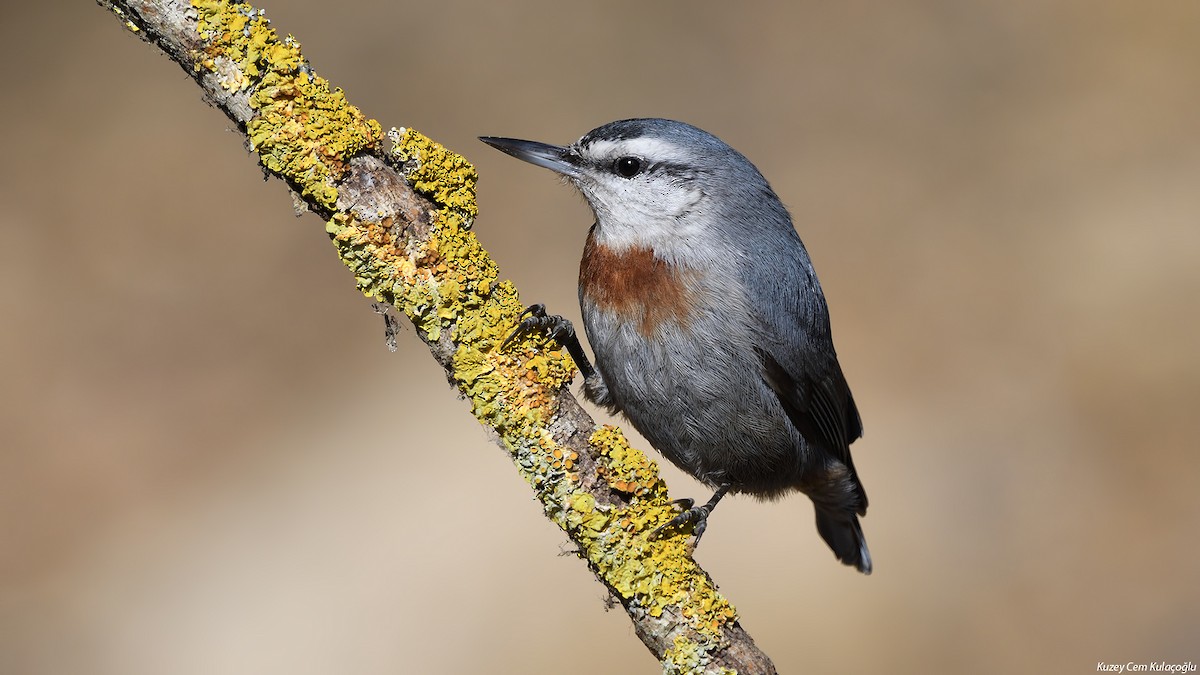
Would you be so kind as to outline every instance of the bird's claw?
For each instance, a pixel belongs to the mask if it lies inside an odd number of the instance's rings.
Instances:
[[[666,523],[653,530],[648,537],[652,539],[660,539],[665,530],[676,528],[681,528],[689,524],[693,524],[693,533],[694,539],[692,543],[693,549],[698,544],[707,527],[707,519],[713,509],[708,503],[698,507],[694,507],[694,500],[689,498],[675,500],[673,503],[675,507],[681,509],[679,513]]]
[[[545,304],[537,303],[528,307],[518,318],[519,323],[507,337],[501,345],[502,349],[506,349],[517,339],[527,333],[534,331],[545,331],[549,339],[561,345],[564,344],[564,340],[574,338],[574,329],[570,321],[558,315],[546,315]]]

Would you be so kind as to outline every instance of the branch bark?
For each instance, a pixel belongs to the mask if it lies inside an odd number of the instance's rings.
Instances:
[[[502,351],[501,344],[524,309],[511,282],[499,280],[497,266],[470,231],[475,215],[475,170],[466,160],[410,129],[383,131],[308,66],[294,37],[279,38],[262,11],[231,0],[97,0],[135,34],[165,53],[192,75],[210,103],[224,112],[241,130],[266,171],[284,180],[310,210],[322,217],[339,256],[354,274],[359,290],[407,316],[451,381],[471,404],[472,412],[494,435],[532,487],[548,518],[565,531],[598,579],[628,613],[637,634],[669,673],[775,673],[773,665],[739,624],[735,610],[690,555],[683,536],[650,541],[646,533],[674,515],[656,465],[627,443],[618,428],[597,426],[566,388],[576,371],[567,355],[533,337]]]

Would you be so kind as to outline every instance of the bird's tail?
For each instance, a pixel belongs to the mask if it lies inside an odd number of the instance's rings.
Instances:
[[[857,516],[840,511],[829,510],[818,507],[816,511],[816,526],[819,533],[841,562],[855,567],[864,574],[870,574],[872,570],[872,563],[863,532]]]

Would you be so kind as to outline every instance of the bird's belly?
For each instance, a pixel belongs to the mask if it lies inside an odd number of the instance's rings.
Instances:
[[[662,325],[653,336],[646,337],[635,322],[622,322],[610,313],[584,308],[585,325],[599,370],[616,405],[644,437],[671,462],[709,485],[731,482],[736,491],[772,495],[796,484],[806,448],[774,395],[762,379],[761,367],[749,336],[723,326],[718,340],[714,331],[689,330],[673,322]]]

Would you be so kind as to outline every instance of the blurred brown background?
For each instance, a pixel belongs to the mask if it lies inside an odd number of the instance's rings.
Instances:
[[[288,2],[266,5],[277,29],[297,35],[315,67],[385,126],[413,126],[473,159],[482,174],[477,233],[525,295],[576,318],[574,275],[590,215],[582,201],[549,175],[478,144],[481,133],[566,143],[605,121],[632,116],[673,116],[715,132],[755,161],[793,212],[830,297],[838,349],[866,421],[867,436],[853,448],[873,505],[864,523],[878,571],[867,579],[837,564],[815,533],[807,499],[765,505],[740,498],[724,503],[697,556],[741,611],[745,625],[784,673],[1095,672],[1096,662],[1200,661],[1200,463],[1196,452],[1200,395],[1200,3],[1178,1],[780,3],[777,8],[709,2]],[[90,3],[7,3],[0,26],[3,380],[0,432],[0,673],[657,673],[621,611],[604,612],[603,591],[544,518],[504,454],[489,441],[407,327],[395,355],[384,348],[383,327],[336,258],[316,216],[294,217],[284,185],[263,180],[240,138],[180,69]],[[708,497],[696,483],[667,468],[675,494]]]

